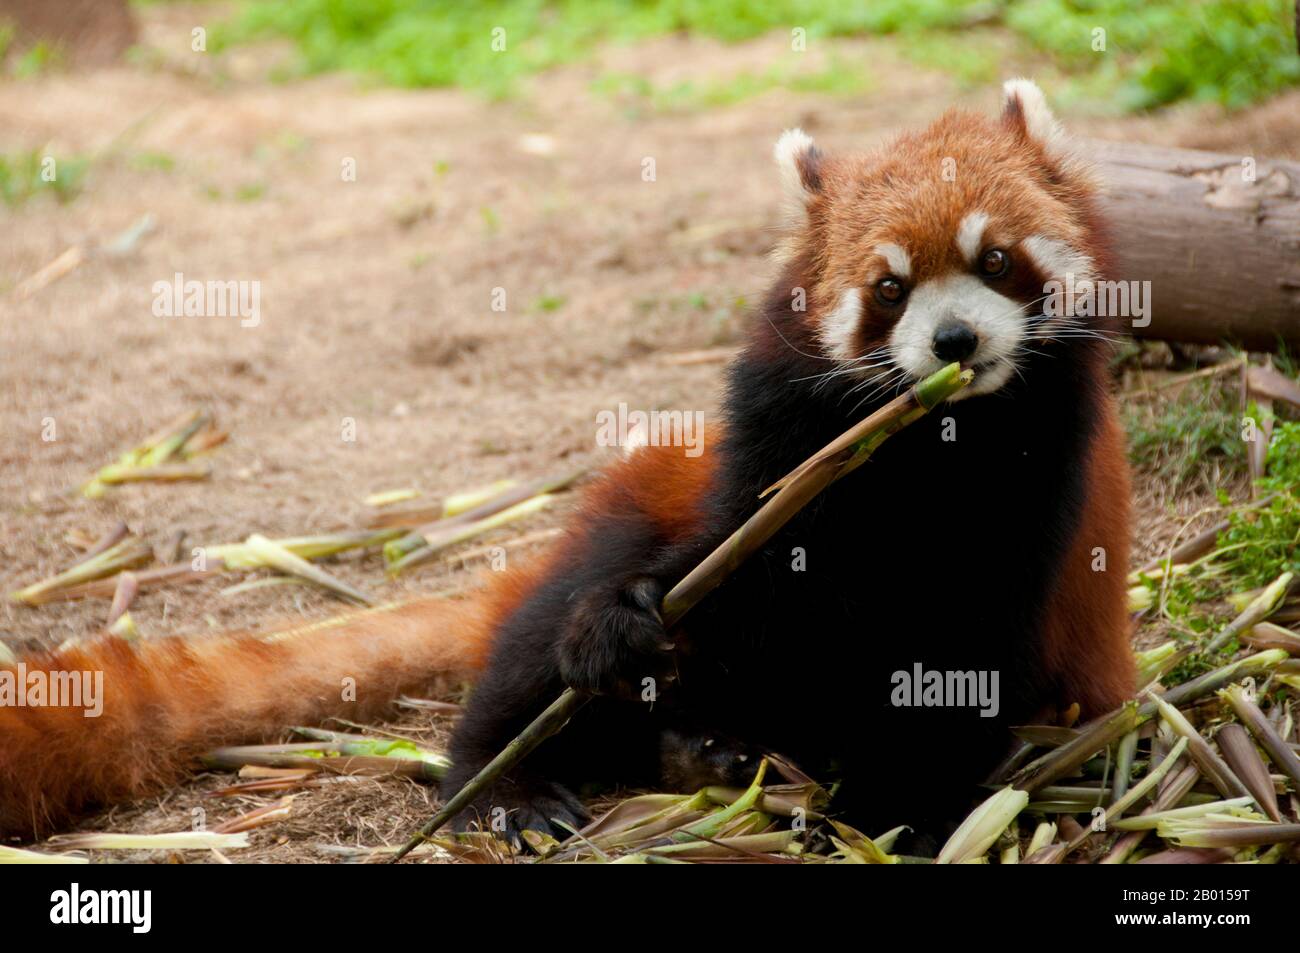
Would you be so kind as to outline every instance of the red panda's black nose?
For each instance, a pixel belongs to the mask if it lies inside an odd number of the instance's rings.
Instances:
[[[936,331],[932,343],[933,352],[939,359],[948,362],[961,361],[971,356],[978,346],[978,337],[968,325],[958,322],[952,322],[942,326]]]

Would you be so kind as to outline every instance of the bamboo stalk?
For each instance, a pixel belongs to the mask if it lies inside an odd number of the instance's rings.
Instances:
[[[1135,729],[1138,724],[1138,707],[1130,701],[1109,715],[1095,721],[1081,731],[1074,739],[1034,761],[1013,776],[1012,783],[1017,789],[1032,793],[1077,769],[1097,752]]]
[[[1268,618],[1281,604],[1294,577],[1291,572],[1284,572],[1264,589],[1249,605],[1220,632],[1212,638],[1202,651],[1207,655],[1216,651],[1235,636]]]
[[[666,629],[673,625],[745,559],[759,548],[810,500],[830,483],[861,465],[880,442],[893,433],[927,413],[973,380],[974,375],[954,363],[925,379],[847,431],[783,481],[780,491],[709,555],[664,597],[661,612]],[[457,792],[393,857],[394,864],[456,815],[477,796],[548,737],[558,731],[588,699],[567,688],[556,700]]]
[[[1163,785],[1158,785],[1159,792],[1154,800],[1137,817],[1143,817],[1170,809],[1181,801],[1191,790],[1199,778],[1199,771],[1194,764],[1188,764]],[[1099,863],[1110,865],[1115,864],[1123,864],[1145,838],[1146,831],[1126,832]]]
[[[54,576],[9,594],[11,600],[33,606],[37,606],[56,599],[59,592],[79,584],[101,579],[125,569],[131,569],[153,560],[152,549],[142,540],[136,537],[128,537],[121,540],[101,552]]]
[[[1277,799],[1277,793],[1268,770],[1246,730],[1239,724],[1229,724],[1222,727],[1215,737],[1224,758],[1231,769],[1247,788],[1255,802],[1272,821],[1281,822]]]
[[[1181,712],[1162,698],[1153,694],[1153,699],[1161,716],[1173,730],[1189,742],[1188,754],[1203,773],[1225,797],[1230,799],[1251,794]]]
[[[1300,759],[1256,704],[1239,685],[1233,685],[1218,694],[1232,707],[1236,715],[1267,752],[1279,769],[1291,780],[1295,790],[1300,791]]]

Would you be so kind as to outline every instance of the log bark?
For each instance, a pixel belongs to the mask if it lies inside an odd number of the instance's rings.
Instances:
[[[1148,325],[1137,328],[1129,317],[1120,320],[1135,336],[1210,344],[1229,340],[1253,350],[1275,350],[1280,339],[1300,347],[1300,163],[1125,143],[1090,141],[1086,149],[1100,166],[1108,191],[1104,206],[1111,228],[1115,259],[1111,280],[1150,281],[1151,311]]]

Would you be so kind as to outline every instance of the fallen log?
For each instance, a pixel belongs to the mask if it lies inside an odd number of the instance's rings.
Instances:
[[[1122,318],[1123,326],[1137,336],[1208,344],[1230,341],[1255,350],[1275,350],[1280,339],[1300,346],[1300,162],[1095,140],[1088,142],[1088,152],[1100,164],[1108,192],[1105,203],[1115,249],[1113,280],[1149,282],[1151,306],[1148,319]]]

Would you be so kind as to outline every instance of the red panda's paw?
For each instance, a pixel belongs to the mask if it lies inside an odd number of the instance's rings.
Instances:
[[[661,582],[649,576],[637,576],[617,586],[599,588],[579,600],[557,645],[560,674],[565,683],[576,690],[630,699],[653,699],[675,675],[674,645],[667,635],[659,610],[665,590]]]
[[[474,800],[451,823],[452,830],[458,833],[481,831],[491,833],[519,848],[526,846],[524,831],[533,831],[563,840],[588,823],[590,816],[579,799],[565,787],[527,774],[514,780],[500,780],[492,789]]]

